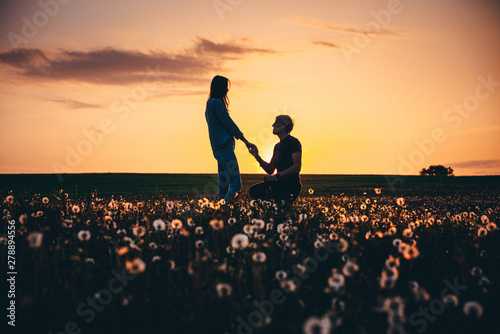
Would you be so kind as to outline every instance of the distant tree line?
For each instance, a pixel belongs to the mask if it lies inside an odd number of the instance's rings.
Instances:
[[[428,169],[424,168],[420,171],[420,175],[423,176],[454,176],[453,169],[450,167],[445,167],[441,165],[431,165]]]

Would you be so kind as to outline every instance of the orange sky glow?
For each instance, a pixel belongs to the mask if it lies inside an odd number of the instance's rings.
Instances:
[[[0,156],[0,173],[47,173],[124,172],[165,173],[217,173],[217,164],[212,155],[204,113],[211,78],[218,73],[231,79],[230,114],[248,140],[256,144],[265,159],[269,159],[278,138],[272,135],[272,123],[278,114],[288,114],[296,121],[292,134],[301,141],[303,149],[302,173],[335,174],[414,174],[433,163],[451,166],[457,175],[500,175],[500,4],[493,0],[334,0],[288,1],[234,0],[138,1],[56,0],[8,0],[0,4]],[[263,172],[241,142],[237,142],[236,152],[242,174]]]

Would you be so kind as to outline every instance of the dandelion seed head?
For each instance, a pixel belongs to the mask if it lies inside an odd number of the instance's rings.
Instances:
[[[289,238],[288,235],[284,234],[280,234],[280,240],[285,243],[288,242]]]
[[[219,298],[222,298],[231,296],[232,292],[232,286],[226,283],[218,283],[216,286],[216,291]]]
[[[258,230],[262,230],[265,226],[265,222],[261,219],[252,219],[252,224],[254,224],[254,225]]]
[[[348,250],[349,244],[344,238],[339,238],[339,241],[338,239],[340,246],[339,250],[341,253],[345,253]]]
[[[126,261],[125,266],[128,273],[132,275],[136,275],[144,272],[146,267],[146,265],[142,259],[140,258],[135,258],[134,260],[130,261]]]
[[[121,256],[127,254],[129,252],[129,248],[125,246],[120,248],[116,251],[117,255]]]
[[[247,235],[253,235],[254,233],[254,229],[252,225],[248,224],[247,224],[243,226],[243,232]]]
[[[345,282],[345,277],[341,274],[336,271],[336,269],[334,269],[332,274],[333,275],[328,278],[328,284],[331,289],[336,292],[337,292],[344,286]]]
[[[33,248],[37,248],[41,246],[43,237],[43,234],[39,232],[32,232],[28,235],[27,239],[30,247]]]
[[[262,252],[257,252],[252,255],[252,260],[257,263],[264,263],[266,260],[266,254]]]
[[[320,248],[324,247],[324,242],[318,239],[314,242],[314,247],[316,248]]]
[[[411,228],[407,228],[403,230],[403,236],[406,238],[411,238],[413,236],[413,232]]]
[[[463,308],[463,312],[466,316],[477,319],[481,318],[483,313],[483,308],[481,304],[476,301],[469,301],[465,303]]]
[[[477,277],[481,276],[483,272],[481,268],[477,266],[476,266],[472,268],[470,272],[472,276]]]
[[[408,247],[402,252],[403,256],[406,260],[409,260],[417,258],[419,255],[420,254],[418,248],[414,247]]]
[[[330,333],[332,326],[331,320],[327,317],[324,317],[320,319],[314,316],[309,318],[304,322],[303,327],[303,333],[306,334],[326,334]]]
[[[497,225],[495,223],[491,222],[486,225],[486,230],[489,232],[491,232],[497,229]]]
[[[393,240],[393,246],[397,247],[398,249],[399,247],[402,243],[401,239],[397,238]]]
[[[294,281],[286,279],[285,280],[280,282],[280,287],[286,292],[295,292],[297,288],[297,287]]]
[[[389,257],[385,262],[385,266],[390,269],[396,268],[399,267],[400,263],[400,259],[399,258],[395,258],[391,255],[389,255]]]
[[[180,230],[183,226],[183,224],[181,220],[177,219],[173,219],[171,223],[171,227],[176,230]]]
[[[139,238],[145,235],[146,229],[144,226],[136,225],[135,225],[132,230],[134,235]]]
[[[356,273],[359,269],[359,266],[354,262],[350,260],[348,260],[344,265],[342,271],[342,272],[345,276],[350,277]]]
[[[86,230],[82,230],[78,232],[78,239],[81,241],[88,241],[90,239],[91,235],[92,234],[88,231]]]
[[[153,222],[153,226],[157,232],[159,230],[164,230],[166,229],[166,225],[164,221],[162,219],[158,219]]]
[[[412,292],[414,292],[418,291],[419,287],[419,286],[418,282],[414,281],[409,281],[409,287]]]
[[[216,219],[212,219],[209,224],[210,225],[212,229],[217,230],[221,230],[223,227],[223,221],[221,220]]]
[[[442,299],[445,304],[446,305],[455,307],[458,306],[459,302],[459,300],[457,296],[453,294],[448,294],[444,296],[443,299]]]
[[[246,248],[249,244],[249,240],[247,235],[245,234],[237,234],[233,236],[231,240],[231,245],[233,249],[236,249],[241,250]]]
[[[282,281],[286,279],[287,277],[287,272],[283,271],[284,270],[280,270],[275,273],[275,278],[279,281],[281,282]]]

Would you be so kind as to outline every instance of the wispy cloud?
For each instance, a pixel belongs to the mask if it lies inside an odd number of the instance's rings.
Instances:
[[[197,38],[196,41],[197,41],[196,45],[194,49],[198,52],[205,53],[229,54],[238,54],[261,53],[276,53],[273,49],[254,48],[249,45],[245,45],[240,42],[250,43],[248,39],[242,39],[239,41],[228,42],[222,43],[216,43],[207,39],[203,38]]]
[[[383,37],[387,38],[392,37],[398,37],[402,35],[401,32],[396,31],[394,28],[387,26],[383,26],[379,24],[375,25],[375,20],[368,21],[365,25],[358,26],[356,25],[336,24],[324,21],[324,20],[317,18],[295,16],[291,19],[287,20],[287,23],[294,25],[305,26],[323,30],[334,33],[343,34],[359,34],[368,35],[372,37]]]
[[[487,169],[500,168],[500,160],[469,160],[471,161],[466,161],[447,164],[450,166],[452,166],[452,168],[472,168],[479,169],[477,168]]]
[[[54,100],[50,100],[50,101],[62,104],[68,109],[101,109],[106,107],[98,104],[86,103],[74,100],[66,99],[52,99]]]
[[[8,67],[16,78],[38,81],[73,81],[97,84],[122,85],[140,83],[154,70],[154,79],[164,83],[184,83],[195,84],[206,83],[205,75],[210,72],[221,70],[233,59],[239,59],[254,53],[274,53],[273,50],[253,47],[248,39],[242,38],[236,38],[229,42],[223,42],[217,43],[204,38],[197,38],[193,47],[180,51],[156,51],[148,53],[130,50],[122,50],[111,48],[97,50],[85,51],[26,49],[16,49],[0,53],[0,66]]]
[[[342,47],[338,44],[335,44],[330,42],[322,41],[312,41],[313,44],[327,47],[334,48],[340,48]]]

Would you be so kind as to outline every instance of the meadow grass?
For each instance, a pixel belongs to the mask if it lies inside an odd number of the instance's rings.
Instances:
[[[198,193],[216,193],[217,174],[151,174],[129,173],[86,173],[84,174],[61,174],[59,179],[56,174],[0,174],[0,193],[5,194],[11,191],[16,195],[21,194],[47,193],[53,190],[62,190],[71,195],[81,194],[88,195],[94,192],[101,195],[126,194],[151,194],[190,195]],[[329,194],[333,192],[346,191],[355,188],[388,188],[392,191],[396,189],[405,189],[412,186],[442,187],[448,185],[462,187],[482,185],[486,187],[500,186],[500,176],[471,176],[453,177],[374,175],[338,175],[304,174],[301,178],[303,189],[313,189],[319,194]],[[243,191],[247,191],[251,185],[262,181],[263,174],[242,174]]]
[[[232,205],[225,205],[213,199],[215,194],[195,191],[215,181],[210,175],[65,174],[63,187],[54,176],[2,176],[2,219],[0,226],[0,260],[2,273],[7,272],[8,246],[15,242],[17,327],[22,333],[247,333],[459,333],[493,333],[499,331],[500,234],[497,227],[500,215],[500,190],[497,177],[445,178],[409,177],[390,188],[384,176],[303,176],[304,191],[292,207],[276,203],[250,200],[244,191]],[[244,189],[260,179],[261,175],[243,175]],[[13,221],[15,226],[15,238],[8,236]],[[78,183],[78,193],[70,191]]]

